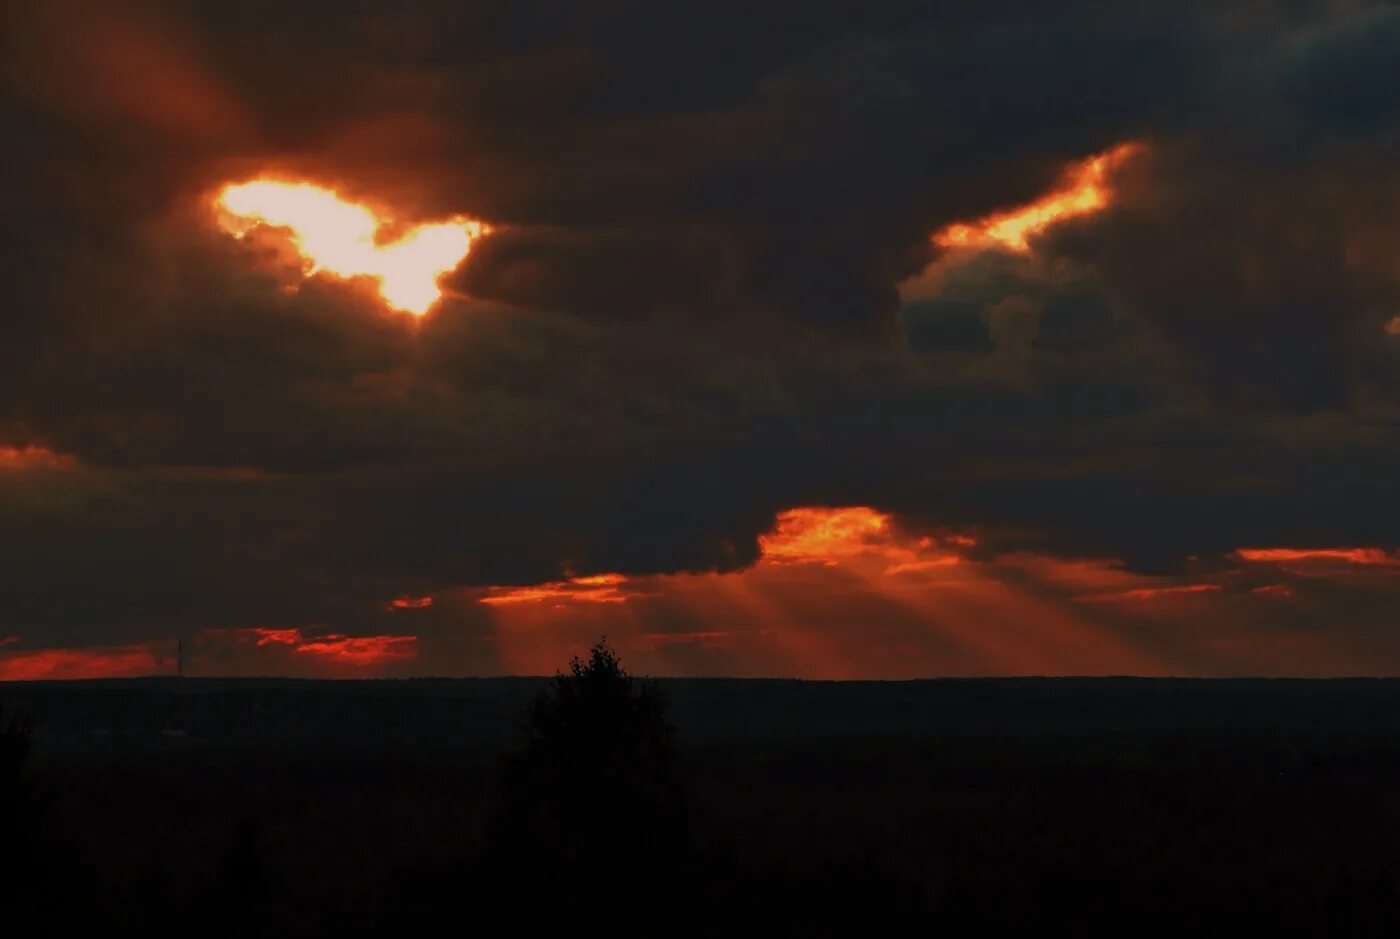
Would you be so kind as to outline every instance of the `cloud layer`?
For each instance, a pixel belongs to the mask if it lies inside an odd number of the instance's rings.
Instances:
[[[1140,591],[1255,576],[1243,549],[1394,551],[1400,544],[1397,336],[1386,329],[1400,311],[1400,92],[1389,73],[1400,48],[1400,12],[1385,3],[957,3],[871,2],[512,4],[426,2],[375,4],[48,3],[1,13],[0,125],[10,166],[0,190],[0,279],[0,635],[17,638],[2,654],[161,642],[214,630],[297,630],[295,644],[418,637],[393,669],[500,671],[500,607],[464,600],[407,610],[390,602],[615,575],[632,579],[740,571],[756,563],[782,512],[801,506],[870,506],[916,537],[966,534],[968,563],[1108,564]],[[268,173],[307,179],[415,222],[463,216],[490,224],[423,320],[388,311],[370,283],[303,273],[284,236],[263,229],[234,240],[217,226],[211,200],[222,184]],[[1107,205],[1032,233],[1024,246],[939,244],[936,233],[1036,202],[1081,161],[1130,141],[1135,155],[1113,164]],[[1361,640],[1399,611],[1389,596],[1329,571],[1303,611],[1295,587],[1276,628],[1338,631],[1333,648],[1374,648],[1376,672],[1400,669],[1385,644]],[[752,672],[743,653],[713,650],[671,668]],[[1140,665],[1203,668],[1202,636]],[[1231,590],[1177,597],[1235,617]]]

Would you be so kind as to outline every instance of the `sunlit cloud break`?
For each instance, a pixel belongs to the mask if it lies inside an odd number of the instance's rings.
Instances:
[[[461,217],[409,227],[398,240],[381,244],[376,236],[394,220],[376,215],[369,207],[344,200],[333,190],[309,183],[261,179],[226,185],[216,197],[220,227],[239,239],[260,225],[289,230],[292,243],[307,262],[306,276],[322,271],[343,278],[367,276],[378,280],[380,295],[392,308],[417,315],[424,315],[441,297],[439,278],[455,269],[468,254],[474,241],[488,230],[486,224]]]
[[[489,605],[501,605],[548,602],[561,603],[568,601],[609,604],[627,602],[631,595],[621,589],[627,582],[628,578],[616,572],[592,575],[572,577],[567,580],[520,587],[491,587],[479,602]]]
[[[943,248],[981,248],[998,246],[1017,252],[1028,252],[1031,237],[1062,221],[1098,212],[1110,204],[1113,195],[1109,177],[1113,171],[1143,150],[1143,144],[1127,142],[1075,164],[1067,170],[1060,187],[1032,203],[1012,210],[996,213],[970,223],[954,223],[934,235],[934,242]]]
[[[1269,548],[1243,548],[1236,551],[1236,556],[1243,561],[1254,563],[1269,563],[1282,565],[1307,562],[1330,562],[1369,567],[1400,567],[1400,552],[1392,552],[1372,547],[1342,547],[1308,548],[1273,547]]]

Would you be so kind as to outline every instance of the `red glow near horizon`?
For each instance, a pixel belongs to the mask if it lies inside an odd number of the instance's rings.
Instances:
[[[905,538],[894,533],[890,516],[866,506],[800,507],[780,512],[772,530],[759,536],[760,565],[814,564],[831,567],[861,555],[883,560],[884,575],[908,574],[959,565],[961,556],[939,548],[933,537]],[[542,603],[561,605],[577,602],[596,604],[622,604],[643,594],[635,589],[636,582],[649,578],[633,578],[619,573],[606,573],[518,587],[492,586],[477,601],[490,606]],[[976,545],[975,540],[965,535],[951,535],[942,540],[947,544],[961,549]]]
[[[337,633],[308,638],[300,628],[276,628],[254,627],[236,632],[252,636],[259,647],[285,647],[296,654],[317,657],[339,664],[363,667],[414,658],[416,654],[417,637],[402,635],[349,636]]]
[[[547,674],[557,666],[561,648],[584,648],[603,633],[632,661],[657,674],[777,675],[821,679],[925,677],[933,675],[1120,674],[1288,674],[1366,673],[1364,648],[1310,649],[1272,631],[1282,605],[1309,604],[1305,581],[1290,580],[1260,585],[1244,567],[1209,567],[1174,576],[1136,573],[1114,558],[1068,558],[1028,552],[978,556],[978,540],[963,533],[927,535],[905,529],[893,515],[870,506],[804,506],[778,513],[770,530],[759,537],[760,557],[753,565],[735,572],[596,577],[592,588],[578,579],[519,587],[467,591],[491,611],[501,666],[510,673]],[[1322,550],[1248,549],[1236,559],[1344,561],[1388,576],[1392,555],[1370,549]]]
[[[970,535],[911,531],[893,515],[869,506],[807,506],[781,511],[758,541],[760,558],[742,570],[626,576],[617,572],[580,575],[534,585],[463,588],[436,596],[405,594],[378,607],[380,617],[408,617],[431,606],[435,624],[475,604],[462,627],[484,630],[490,654],[477,664],[446,664],[446,671],[547,674],[603,634],[644,674],[893,679],[942,675],[1219,674],[1366,674],[1371,655],[1363,642],[1312,647],[1275,631],[1279,618],[1307,608],[1338,583],[1361,584],[1376,597],[1395,596],[1400,556],[1377,548],[1246,548],[1230,554],[1237,564],[1192,566],[1177,576],[1138,574],[1114,558],[1067,558],[1031,552],[987,554]],[[187,645],[187,665],[198,675],[275,674],[328,677],[388,676],[443,669],[436,635],[424,649],[415,635],[321,632],[315,627],[204,629]],[[0,640],[0,679],[120,677],[174,673],[173,639],[168,644],[76,650],[27,650],[12,636]]]
[[[0,681],[80,680],[85,679],[143,677],[169,673],[173,668],[172,656],[162,654],[150,645],[136,645],[72,649],[56,648],[29,650],[0,654]]]
[[[760,559],[747,569],[725,573],[685,573],[610,579],[610,587],[632,602],[600,605],[556,584],[510,589],[511,603],[498,603],[501,593],[478,598],[492,610],[503,664],[510,673],[548,673],[556,664],[561,642],[585,645],[601,633],[663,674],[789,675],[815,679],[913,677],[935,674],[1159,673],[1167,667],[1103,628],[1068,600],[1040,596],[1007,580],[998,564],[971,561],[963,552],[977,544],[965,534],[929,536],[904,531],[890,515],[868,506],[807,506],[779,512],[770,531],[759,537]],[[1153,581],[1123,575],[1113,582],[1139,588]]]

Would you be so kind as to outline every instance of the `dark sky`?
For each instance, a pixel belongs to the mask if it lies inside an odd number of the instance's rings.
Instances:
[[[168,671],[180,637],[194,674],[453,674],[548,671],[604,631],[643,672],[863,676],[1011,673],[1400,674],[1400,334],[1400,9],[1389,3],[700,0],[146,3],[6,2],[0,25],[0,279],[0,677]],[[258,178],[298,179],[411,224],[464,216],[490,225],[422,318],[389,308],[371,280],[307,273],[285,229],[230,236],[213,205],[223,185]],[[1024,250],[987,241],[950,248],[939,232],[1006,216],[1065,189],[1092,157],[1129,145],[1102,177],[1103,204],[1032,231]]]

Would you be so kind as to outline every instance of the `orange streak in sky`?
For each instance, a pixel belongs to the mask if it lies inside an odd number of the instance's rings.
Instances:
[[[406,595],[393,599],[387,607],[391,610],[402,610],[423,609],[433,606],[434,598],[428,595],[418,597]]]
[[[948,555],[933,558],[905,561],[893,564],[885,568],[883,573],[889,575],[925,572],[938,568],[957,566],[963,563],[963,559],[956,555]]]
[[[412,658],[416,653],[417,636],[407,635],[379,635],[355,637],[335,633],[308,639],[299,628],[285,628],[279,629],[255,627],[241,632],[251,634],[259,647],[285,646],[295,653],[309,655],[343,664],[359,666],[368,666],[384,662]]]
[[[1072,165],[1066,172],[1058,189],[1025,206],[993,214],[970,223],[955,223],[934,234],[934,243],[945,248],[1002,246],[1016,252],[1028,252],[1031,237],[1064,220],[1098,212],[1109,204],[1113,194],[1108,179],[1112,171],[1142,150],[1142,144],[1128,142]]]
[[[1108,593],[1078,595],[1073,599],[1084,602],[1121,602],[1146,601],[1168,596],[1196,594],[1217,591],[1223,588],[1217,584],[1191,584],[1183,585],[1144,588]]]
[[[1236,551],[1237,557],[1248,562],[1284,564],[1294,562],[1317,561],[1339,561],[1349,564],[1365,566],[1400,566],[1400,554],[1391,553],[1377,548],[1349,547],[1299,549],[1291,548],[1247,548]]]
[[[334,634],[303,642],[295,649],[298,653],[319,656],[342,663],[360,666],[374,665],[386,661],[412,658],[416,653],[417,637],[382,635],[355,637]]]
[[[503,605],[527,603],[578,601],[590,603],[611,604],[628,602],[632,595],[617,589],[629,579],[620,574],[607,573],[520,587],[491,587],[486,595],[480,598],[480,602],[489,605]]]
[[[288,229],[291,241],[307,262],[306,275],[322,271],[344,278],[367,276],[379,281],[379,294],[392,308],[422,316],[442,297],[438,279],[456,268],[468,254],[474,241],[489,229],[483,223],[460,217],[411,227],[395,241],[380,244],[376,235],[394,220],[378,216],[366,206],[347,201],[332,190],[309,183],[261,179],[226,185],[215,198],[221,228],[239,239],[258,226]]]

